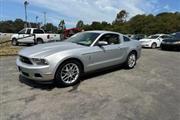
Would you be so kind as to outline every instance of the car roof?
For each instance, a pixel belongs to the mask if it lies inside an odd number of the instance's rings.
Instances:
[[[121,34],[121,33],[109,31],[101,30],[93,30],[91,31],[84,31],[86,32],[95,33],[104,34],[108,33],[117,34]]]

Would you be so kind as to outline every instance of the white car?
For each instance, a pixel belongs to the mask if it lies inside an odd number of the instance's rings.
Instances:
[[[17,33],[19,34],[13,34],[11,38],[12,42],[12,46],[13,44],[14,46],[19,44],[20,43],[24,43],[28,44],[29,43],[37,44],[53,41],[60,40],[60,34],[53,34],[45,33],[43,29],[33,28],[25,28],[19,32]]]
[[[156,49],[154,48],[160,47],[162,40],[169,38],[170,38],[170,35],[164,34],[154,34],[156,35],[152,35],[147,38],[146,38],[140,40],[142,47],[146,47]]]

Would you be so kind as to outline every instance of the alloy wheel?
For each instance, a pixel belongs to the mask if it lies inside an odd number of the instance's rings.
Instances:
[[[69,63],[65,65],[64,65],[61,70],[60,76],[62,81],[67,84],[72,84],[73,83],[78,79],[80,72],[78,65],[77,65],[74,63]]]

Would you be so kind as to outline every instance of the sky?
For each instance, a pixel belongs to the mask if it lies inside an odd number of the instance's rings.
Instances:
[[[54,25],[58,25],[59,21],[63,19],[65,21],[67,28],[75,27],[76,24],[78,20],[83,20],[85,24],[89,24],[93,21],[106,21],[111,23],[116,17],[117,14],[120,10],[125,9],[128,13],[129,19],[134,16],[138,14],[153,14],[155,15],[162,12],[180,12],[180,0],[27,0],[29,3],[27,7],[28,19],[28,21],[35,22],[36,20],[36,16],[38,16],[38,22],[43,22],[44,17],[43,12],[46,12],[47,22],[50,22],[54,24]],[[0,20],[15,20],[16,18],[20,18],[24,20],[25,16],[24,7],[24,0],[0,0]]]

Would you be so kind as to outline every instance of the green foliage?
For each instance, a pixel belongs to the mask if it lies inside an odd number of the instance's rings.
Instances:
[[[116,18],[115,19],[112,24],[104,21],[101,22],[97,21],[92,22],[90,25],[84,25],[83,21],[82,20],[78,21],[76,27],[86,30],[105,30],[114,31],[126,34],[147,34],[147,35],[159,33],[170,33],[180,31],[180,12],[170,13],[167,12],[161,13],[157,15],[156,16],[151,14],[149,15],[137,15],[133,17],[127,21],[126,19],[128,15],[128,13],[124,10],[123,10],[118,13]],[[20,19],[16,19],[15,21],[10,20],[4,21],[0,21],[0,32],[16,33],[22,29],[24,28],[24,21]],[[64,33],[62,32],[66,29],[65,22],[64,20],[61,20],[59,24],[58,28],[51,23],[48,23],[44,26],[42,27],[45,27],[47,32],[53,32]],[[30,23],[31,27],[37,27],[37,24],[35,23]]]
[[[46,25],[42,27],[43,29],[46,28],[46,32],[51,33],[57,33],[58,28],[51,23],[47,23]]]
[[[149,15],[137,15],[131,18],[130,20],[126,21],[125,19],[127,16],[127,12],[123,12],[123,15],[121,12],[123,11],[120,11],[117,16],[117,17],[113,23],[111,24],[110,24],[106,22],[92,22],[92,24],[90,25],[84,25],[84,29],[87,30],[109,30],[118,32],[126,34],[145,34],[149,35],[159,33],[171,33],[175,32],[180,31],[180,14],[179,12],[171,13],[161,13],[155,16],[151,14]]]
[[[62,32],[66,29],[65,22],[64,20],[61,20],[58,26],[59,32]]]
[[[81,20],[79,20],[76,25],[76,28],[83,28],[84,26],[84,22]]]
[[[114,20],[113,24],[118,24],[126,22],[126,18],[128,17],[128,14],[126,10],[121,10],[117,15],[115,21]]]

